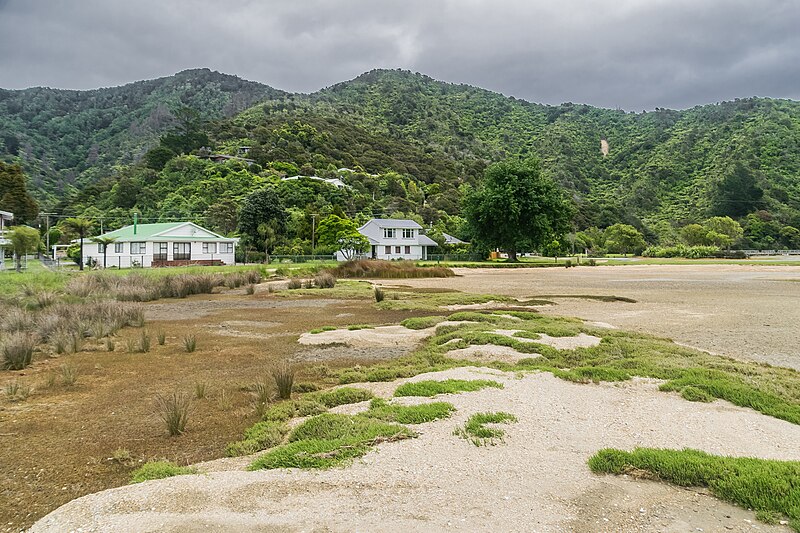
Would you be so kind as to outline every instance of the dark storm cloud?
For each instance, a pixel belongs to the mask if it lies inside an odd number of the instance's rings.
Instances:
[[[72,88],[90,88],[167,75],[186,68],[207,67],[294,91],[312,91],[376,67],[412,69],[443,80],[476,85],[537,102],[554,103],[569,101],[634,110],[686,106],[752,95],[800,98],[800,2],[793,0],[742,1],[738,0],[569,0],[560,2],[499,0],[408,0],[401,2],[374,0],[213,1],[208,0],[66,1],[0,0],[0,86],[12,89],[36,85]]]

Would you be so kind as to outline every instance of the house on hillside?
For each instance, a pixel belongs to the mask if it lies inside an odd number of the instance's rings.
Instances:
[[[436,247],[437,243],[425,235],[421,233],[422,227],[416,222],[412,220],[378,219],[371,219],[357,230],[366,237],[370,244],[370,250],[364,255],[373,259],[394,260],[398,259],[413,260],[423,260],[428,257],[428,247]],[[337,260],[345,260],[344,254],[337,252]]]
[[[443,236],[445,240],[445,245],[453,245],[470,244],[466,242],[446,233],[442,233]]]
[[[293,181],[297,180],[304,179],[319,181],[323,182],[341,189],[350,187],[344,183],[341,179],[337,178],[324,178],[317,176],[301,176],[297,176],[285,177],[280,181]]]
[[[128,268],[132,266],[151,267],[196,265],[231,265],[235,263],[235,248],[239,239],[222,236],[191,222],[175,222],[170,223],[136,224],[103,234],[99,237],[115,239],[114,243],[109,245],[106,254],[106,267]],[[87,262],[91,259],[102,267],[104,254],[103,245],[86,238],[84,242],[84,257]]]
[[[12,221],[14,217],[12,213],[5,211],[0,211],[0,270],[4,269],[5,251],[5,247],[11,244],[7,237],[7,232],[6,225]]]

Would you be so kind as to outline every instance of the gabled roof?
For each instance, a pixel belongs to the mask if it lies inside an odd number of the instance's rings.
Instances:
[[[385,228],[405,228],[422,229],[422,226],[416,222],[412,220],[404,219],[372,219],[362,226],[362,228],[370,223],[374,223],[378,225],[378,227]]]
[[[1,217],[6,220],[11,220],[14,218],[13,213],[5,211],[0,210],[0,217]]]
[[[419,235],[418,238],[418,243],[419,245],[428,246],[438,246],[438,244],[434,240],[429,237],[425,235]]]
[[[442,233],[442,234],[445,239],[445,244],[467,244],[466,242],[446,233]]]
[[[108,232],[100,236],[106,238],[114,238],[119,242],[142,241],[173,241],[185,238],[200,241],[204,240],[213,241],[235,242],[239,239],[224,237],[198,225],[191,222],[171,222],[169,223],[162,223],[140,224],[136,225],[136,232],[134,235],[134,225],[129,225],[114,231]],[[162,235],[173,230],[185,226],[192,226],[203,231],[211,234],[211,237],[206,236],[186,235]]]

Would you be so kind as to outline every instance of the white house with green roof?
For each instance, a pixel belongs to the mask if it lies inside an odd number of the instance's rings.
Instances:
[[[114,238],[114,243],[109,245],[106,254],[106,267],[128,268],[134,266],[149,267],[199,265],[233,265],[235,261],[235,248],[239,239],[222,236],[191,222],[177,222],[171,223],[133,224],[94,238]],[[84,256],[86,261],[93,260],[99,265],[103,265],[103,245],[92,241],[92,238],[85,238],[84,243]]]

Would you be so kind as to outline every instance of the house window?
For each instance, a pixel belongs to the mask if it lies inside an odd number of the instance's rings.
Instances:
[[[181,242],[174,242],[173,245],[173,260],[191,260],[191,243]]]
[[[395,238],[396,234],[396,229],[394,228],[384,228],[384,238],[391,239]]]
[[[202,252],[205,254],[212,254],[217,252],[217,243],[202,242]]]
[[[385,246],[385,254],[390,255],[392,252],[392,247],[390,246]]]
[[[401,248],[400,246],[396,246],[395,249],[395,253],[400,254],[401,252]]]
[[[168,261],[168,243],[164,242],[154,243],[154,254],[153,259],[157,261]]]
[[[403,234],[403,239],[413,239],[414,237],[414,229],[404,228],[403,231],[402,236]]]
[[[411,247],[409,246],[405,246],[405,254],[410,254],[411,252]]]
[[[144,255],[146,252],[146,242],[130,242],[130,255]]]
[[[115,243],[114,246],[114,253],[119,254],[125,253],[124,252],[124,243]]]
[[[104,253],[106,245],[101,243],[98,243],[98,253],[102,254],[103,253]]]
[[[232,243],[219,243],[219,253],[233,253],[234,251],[234,244]]]

